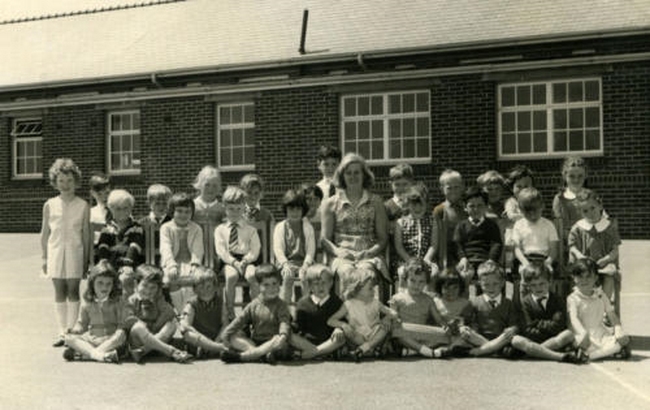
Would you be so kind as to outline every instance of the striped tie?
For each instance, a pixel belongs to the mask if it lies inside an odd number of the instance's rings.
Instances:
[[[238,233],[237,224],[232,222],[230,226],[231,228],[229,239],[229,248],[231,251],[237,246],[238,242]]]

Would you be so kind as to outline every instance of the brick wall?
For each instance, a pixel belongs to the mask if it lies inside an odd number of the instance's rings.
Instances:
[[[650,62],[617,65],[602,77],[605,156],[587,159],[590,170],[587,183],[602,194],[607,212],[618,218],[623,238],[650,238],[650,69]],[[266,194],[262,203],[278,215],[279,198],[285,190],[300,183],[319,180],[315,159],[317,147],[323,144],[339,144],[339,94],[326,87],[308,88],[262,92],[256,100],[256,170],[266,181]],[[457,169],[471,182],[486,169],[496,169],[505,173],[518,162],[496,160],[496,82],[484,80],[481,75],[442,77],[431,86],[432,163],[414,166],[417,177],[430,187],[432,204],[442,200],[436,181],[440,172],[449,166]],[[130,190],[136,197],[136,215],[146,213],[145,190],[150,183],[165,183],[173,189],[193,193],[191,182],[204,164],[215,164],[215,103],[197,97],[148,101],[140,106],[142,139],[142,174],[135,177],[114,177],[113,184]],[[93,170],[105,171],[106,108],[93,106],[49,108],[43,117],[43,150],[45,169],[56,157],[69,156],[77,162],[86,176]],[[40,214],[43,201],[56,193],[45,180],[12,182],[10,174],[11,159],[10,118],[0,118],[0,166],[0,231],[37,231],[40,226]],[[546,199],[548,214],[553,196],[561,185],[561,159],[522,161],[536,172],[536,182]],[[377,177],[376,192],[386,197],[390,195],[387,179],[389,166],[372,167]],[[237,183],[243,172],[224,172],[224,184]],[[82,196],[88,198],[86,183],[80,190]]]

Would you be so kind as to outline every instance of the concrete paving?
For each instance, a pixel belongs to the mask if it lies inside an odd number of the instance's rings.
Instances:
[[[51,283],[39,278],[40,250],[37,234],[0,234],[0,240],[0,369],[0,409],[209,409],[220,408],[317,409],[337,407],[347,409],[421,408],[540,409],[628,409],[650,408],[650,320],[647,314],[650,310],[650,241],[624,241],[621,251],[622,271],[624,275],[622,305],[624,327],[633,337],[633,358],[627,361],[605,361],[582,366],[527,360],[513,362],[495,358],[440,361],[412,359],[373,361],[357,364],[349,362],[295,362],[273,366],[262,364],[226,365],[214,360],[181,365],[156,358],[141,365],[126,363],[115,365],[63,361],[60,350],[49,346],[55,331]]]

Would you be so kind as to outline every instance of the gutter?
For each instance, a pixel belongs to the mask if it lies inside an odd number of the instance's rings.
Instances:
[[[62,80],[14,85],[0,87],[0,93],[64,87],[70,87],[138,81],[161,80],[165,78],[215,74],[257,70],[284,68],[309,64],[322,64],[342,62],[349,62],[358,64],[370,59],[397,57],[436,53],[493,49],[503,47],[510,47],[569,41],[574,41],[613,38],[627,36],[650,35],[650,26],[633,29],[619,29],[615,30],[551,35],[553,36],[534,36],[516,39],[491,40],[443,45],[351,52],[321,56],[307,53],[303,56],[268,62],[263,62],[244,64],[232,64],[191,68],[173,69],[158,71],[153,75],[151,72],[99,77],[92,77],[74,80]]]

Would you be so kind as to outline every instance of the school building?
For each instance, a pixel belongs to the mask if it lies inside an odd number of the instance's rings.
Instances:
[[[113,185],[135,193],[137,214],[146,212],[145,194],[148,184],[165,183],[175,190],[192,192],[191,183],[203,164],[216,164],[223,173],[224,184],[235,183],[247,172],[257,172],[267,181],[263,204],[279,214],[278,200],[288,187],[319,179],[315,157],[318,145],[337,145],[345,152],[355,151],[367,158],[377,177],[376,192],[389,197],[388,169],[402,160],[413,164],[418,179],[429,185],[432,203],[442,200],[436,181],[441,170],[453,166],[471,182],[482,172],[492,168],[505,173],[519,162],[536,171],[535,185],[543,191],[549,213],[552,198],[561,185],[561,159],[570,154],[588,157],[588,185],[602,194],[607,212],[618,219],[623,239],[650,239],[650,9],[646,0],[519,0],[399,1],[233,0],[108,0],[100,2],[82,0],[21,6],[0,14],[0,180],[0,232],[38,232],[43,201],[56,193],[48,184],[47,170],[56,157],[72,157],[87,177],[92,170],[110,173]],[[86,177],[80,195],[89,199]]]

